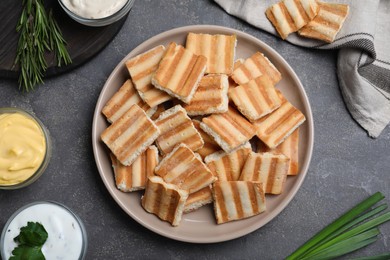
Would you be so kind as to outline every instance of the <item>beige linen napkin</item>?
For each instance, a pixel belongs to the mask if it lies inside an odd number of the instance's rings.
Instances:
[[[350,8],[349,14],[341,30],[333,43],[329,44],[306,38],[301,37],[295,33],[289,35],[286,40],[293,44],[310,48],[325,49],[339,49],[337,69],[341,92],[346,105],[354,119],[365,129],[371,137],[377,138],[390,121],[390,0],[334,0],[325,2],[349,4]],[[278,35],[276,31],[265,15],[266,9],[273,4],[277,3],[277,0],[214,0],[228,13],[238,17],[257,27],[274,35]]]

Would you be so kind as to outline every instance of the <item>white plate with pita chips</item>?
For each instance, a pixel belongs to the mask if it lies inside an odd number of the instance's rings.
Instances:
[[[277,52],[257,38],[240,31],[224,27],[209,25],[193,25],[174,29],[155,36],[144,42],[133,50],[118,64],[109,77],[104,86],[98,99],[93,118],[92,140],[94,155],[98,170],[105,185],[112,197],[125,212],[136,221],[145,227],[163,236],[176,240],[195,243],[212,243],[225,241],[241,237],[262,227],[275,217],[287,206],[301,186],[307,173],[312,154],[314,129],[312,113],[308,99],[304,89],[296,74],[288,64]],[[300,170],[298,175],[288,177],[282,194],[277,196],[266,195],[266,202],[267,210],[259,215],[249,218],[218,225],[214,215],[212,204],[203,207],[196,211],[183,215],[180,225],[176,227],[171,226],[168,222],[161,221],[158,217],[145,211],[141,205],[141,197],[143,192],[124,193],[116,188],[111,162],[107,147],[101,140],[100,135],[109,124],[101,111],[105,104],[129,77],[125,62],[131,58],[161,44],[167,46],[171,41],[184,45],[188,32],[199,33],[237,35],[236,59],[249,57],[257,51],[264,53],[282,74],[282,79],[276,86],[291,103],[305,115],[306,121],[300,126],[299,157]]]

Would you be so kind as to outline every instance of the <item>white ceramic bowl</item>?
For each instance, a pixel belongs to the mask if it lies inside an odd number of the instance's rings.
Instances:
[[[128,0],[123,7],[116,12],[109,16],[102,18],[95,18],[97,19],[83,17],[73,12],[64,4],[62,0],[58,0],[58,1],[60,5],[67,14],[74,20],[84,25],[95,27],[97,27],[109,25],[119,20],[125,16],[131,9],[133,5],[135,0]]]

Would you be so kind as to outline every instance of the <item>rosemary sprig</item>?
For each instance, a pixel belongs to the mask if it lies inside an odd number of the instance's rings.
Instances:
[[[20,70],[19,81],[19,89],[22,89],[27,92],[33,89],[37,85],[43,83],[44,74],[47,68],[47,63],[44,55],[46,51],[53,51],[55,54],[58,66],[62,66],[62,60],[66,66],[72,62],[69,54],[66,48],[66,43],[63,37],[60,29],[53,16],[51,11],[47,14],[42,0],[22,0],[23,9],[18,23],[16,28],[16,32],[20,33],[14,65],[19,64]]]

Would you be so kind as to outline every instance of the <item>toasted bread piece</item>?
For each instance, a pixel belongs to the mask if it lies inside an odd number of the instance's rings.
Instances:
[[[157,215],[161,219],[168,222],[173,226],[178,226],[181,220],[186,201],[188,197],[188,191],[180,189],[176,185],[172,184],[165,183],[161,177],[157,176],[151,176],[148,180],[144,195],[141,200],[141,204],[144,209],[148,212]]]
[[[136,104],[146,112],[149,117],[154,114],[157,108],[151,108],[150,106],[143,102],[133,85],[130,79],[127,79],[124,83],[120,88],[111,98],[102,109],[102,113],[106,116],[107,120],[111,123],[115,122],[119,118],[134,104]]]
[[[319,11],[316,17],[298,31],[299,35],[310,38],[321,40],[329,43],[333,42],[337,34],[340,30],[349,12],[349,6],[345,4],[318,2],[319,7]]]
[[[126,62],[126,66],[137,90],[140,96],[150,107],[154,107],[166,101],[171,99],[171,96],[164,92],[155,88],[151,83],[152,74],[153,75],[157,69],[160,62],[165,52],[165,48],[162,44],[156,47],[131,59]]]
[[[200,125],[200,121],[196,120],[192,120],[194,126],[197,130],[201,136],[204,143],[203,147],[196,151],[202,158],[203,159],[207,156],[220,150],[222,150],[221,149],[217,143],[216,143],[212,137],[211,137],[201,129]]]
[[[211,186],[208,186],[200,190],[189,195],[187,199],[185,204],[184,213],[188,213],[194,211],[203,206],[207,204],[209,204],[213,202]]]
[[[271,81],[268,76],[262,75],[253,80],[252,80],[247,83],[239,86],[233,89],[229,93],[229,98],[233,101],[237,108],[246,118],[252,122],[270,113],[276,109],[281,106],[281,100],[278,95]]]
[[[250,181],[259,182],[263,184],[263,192],[273,194],[281,194],[283,190],[284,184],[286,180],[289,167],[289,158],[283,154],[263,153],[257,153],[251,152],[248,156],[244,166],[239,181]]]
[[[242,85],[247,83],[251,80],[256,78],[262,75],[267,75],[270,79],[273,85],[277,84],[281,79],[281,74],[268,58],[261,52],[257,52],[245,60],[243,64],[239,66],[233,71],[232,78],[237,84]]]
[[[167,183],[171,183],[177,185],[182,189],[188,190],[190,194],[195,192],[213,183],[216,179],[204,163],[186,145],[183,143],[176,146],[172,152],[166,155],[155,169],[155,174],[161,176]]]
[[[266,11],[266,15],[277,31],[282,39],[286,39],[289,34],[297,31],[308,23],[317,15],[319,8],[316,0],[283,0],[269,7]]]
[[[153,145],[148,147],[145,152],[138,156],[136,160],[129,166],[125,166],[119,162],[115,156],[111,153],[110,155],[112,163],[116,185],[118,189],[124,192],[130,192],[145,189],[145,185],[148,177],[154,175],[154,169],[157,165],[159,160],[157,147]]]
[[[224,74],[215,74],[202,77],[198,87],[190,103],[183,106],[187,112],[187,114],[191,116],[200,115],[205,115],[213,113],[222,113],[227,112],[229,100],[227,94],[229,85],[228,82],[228,76]]]
[[[190,102],[198,86],[200,80],[203,76],[206,69],[206,65],[207,59],[201,55],[196,55],[182,46],[172,42],[169,46],[159,65],[157,70],[152,78],[152,84],[157,88],[164,91],[186,103]]]
[[[272,149],[268,148],[263,142],[259,140],[257,144],[257,152],[260,153],[270,152],[276,154],[278,154],[277,153],[286,155],[290,159],[288,175],[297,175],[299,172],[298,143],[299,145],[299,129],[298,127],[295,131],[280,144],[276,147]]]
[[[127,112],[106,129],[105,129],[101,135],[102,140],[122,164],[128,166],[132,164],[137,158],[141,154],[156,140],[160,133],[159,129],[154,123],[138,105],[134,104]]]
[[[254,126],[257,130],[257,134],[258,138],[266,144],[270,148],[274,148],[284,141],[296,129],[306,120],[304,114],[296,108],[289,102],[285,100],[280,107],[271,113],[258,120],[253,123]]]
[[[210,116],[203,118],[200,125],[202,129],[214,139],[224,151],[228,153],[232,151],[245,143],[251,139],[255,135],[256,129],[235,109],[229,106],[228,112],[219,114],[213,114]]]
[[[235,49],[237,40],[235,35],[222,35],[198,34],[190,32],[187,37],[186,44],[186,48],[191,51],[197,55],[204,55],[207,59],[207,66],[206,73],[213,74],[228,74],[228,75],[232,73],[235,54]]]
[[[218,224],[227,223],[225,222],[247,218],[261,213],[266,210],[265,198],[261,183],[246,181],[217,181],[213,185],[214,212]]]
[[[248,154],[252,151],[251,145],[248,141],[246,144],[235,150],[233,152],[227,153],[223,151],[220,151],[210,155],[205,158],[205,162],[208,167],[213,174],[218,178],[218,181],[237,181],[239,178],[243,167],[247,158]]]
[[[228,79],[229,81],[229,93],[230,91],[230,90],[238,86],[238,84],[232,79],[231,74]],[[243,59],[237,59],[234,64],[233,69],[233,71],[237,69],[237,68],[243,64],[244,64],[245,60]]]
[[[184,143],[192,150],[195,151],[203,147],[204,143],[199,133],[194,126],[191,120],[187,115],[185,110],[181,105],[177,105],[161,113],[158,119],[154,120],[156,124],[160,130],[161,133],[159,137],[157,138],[156,143],[163,155],[172,151],[177,144]]]

